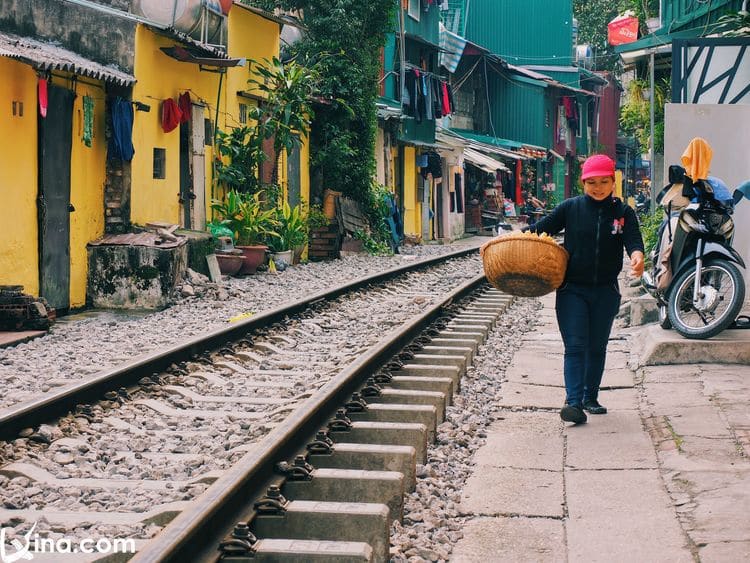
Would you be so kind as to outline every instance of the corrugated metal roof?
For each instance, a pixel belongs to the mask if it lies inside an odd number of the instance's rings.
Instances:
[[[43,42],[27,37],[23,37],[8,33],[0,32],[0,56],[16,59],[37,69],[43,71],[60,70],[126,86],[131,85],[136,82],[135,77],[114,67],[106,66],[83,57],[56,44]]]

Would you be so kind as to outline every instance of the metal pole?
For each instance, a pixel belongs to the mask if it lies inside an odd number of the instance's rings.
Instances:
[[[651,196],[650,209],[653,213],[656,208],[656,197],[657,191],[655,183],[654,165],[655,149],[655,137],[654,133],[655,125],[655,95],[654,72],[654,52],[651,50],[649,63],[650,67],[650,94],[649,98],[650,104],[650,149],[649,153],[650,165],[650,192]]]
[[[403,97],[405,86],[406,66],[405,43],[405,23],[404,18],[403,3],[399,1],[399,80],[399,92],[398,92],[401,110],[403,113],[404,107]]]

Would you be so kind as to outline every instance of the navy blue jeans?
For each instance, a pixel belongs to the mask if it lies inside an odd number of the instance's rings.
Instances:
[[[566,389],[566,403],[579,405],[586,401],[597,399],[605,363],[607,345],[613,321],[619,309],[621,298],[617,284],[594,286],[566,283],[556,293],[556,314],[560,331],[564,345],[564,377]]]

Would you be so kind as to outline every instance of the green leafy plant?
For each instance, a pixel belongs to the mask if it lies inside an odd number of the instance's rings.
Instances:
[[[658,243],[658,229],[662,222],[664,215],[661,211],[656,211],[658,212],[648,214],[640,218],[640,227],[644,243],[646,259],[650,262],[651,253]]]
[[[724,36],[731,37],[739,37],[750,36],[750,13],[746,12],[737,12],[733,13],[727,14],[717,19],[717,28]]]
[[[285,200],[280,207],[276,207],[274,216],[275,228],[275,236],[271,237],[269,241],[269,247],[275,252],[281,252],[295,249],[306,244],[308,239],[308,222],[307,217],[301,204],[291,207]]]
[[[211,207],[218,216],[219,222],[231,229],[235,236],[235,240],[238,245],[246,246],[264,244],[271,238],[276,236],[275,209],[264,209],[260,193],[250,194],[233,190],[228,192],[224,200],[213,200]]]
[[[308,224],[310,229],[316,229],[326,227],[330,225],[331,221],[325,214],[322,209],[322,205],[317,204],[310,207],[308,214]]]
[[[293,60],[283,64],[277,57],[270,59],[264,59],[262,63],[255,61],[250,62],[254,75],[247,81],[251,89],[257,92],[264,98],[264,102],[251,109],[251,116],[256,122],[256,136],[261,139],[273,139],[274,154],[278,157],[282,151],[290,152],[302,143],[301,137],[307,137],[314,116],[313,101],[317,94],[320,77],[314,66],[306,67]],[[278,158],[274,158],[274,164],[271,183],[276,183],[278,178]]]
[[[628,86],[628,93],[625,103],[621,106],[620,123],[623,131],[634,136],[642,147],[650,147],[650,100],[646,99],[645,91],[648,87],[648,82],[641,80],[632,80]],[[655,126],[654,131],[654,149],[656,153],[663,153],[664,147],[664,106],[670,95],[670,82],[668,78],[662,78],[655,84],[654,113]]]
[[[260,166],[266,158],[263,148],[262,141],[252,127],[238,127],[229,132],[217,131],[215,146],[217,153],[222,157],[215,160],[215,179],[228,190],[255,193],[260,189],[259,173]]]
[[[393,254],[393,253],[390,247],[387,243],[374,239],[366,232],[358,228],[354,233],[354,238],[363,242],[364,250],[369,254],[375,256],[388,256]]]

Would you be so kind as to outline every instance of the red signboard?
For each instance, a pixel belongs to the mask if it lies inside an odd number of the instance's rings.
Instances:
[[[619,45],[633,42],[637,40],[638,36],[639,20],[635,17],[625,17],[621,16],[611,21],[608,25],[608,41],[610,45]]]

